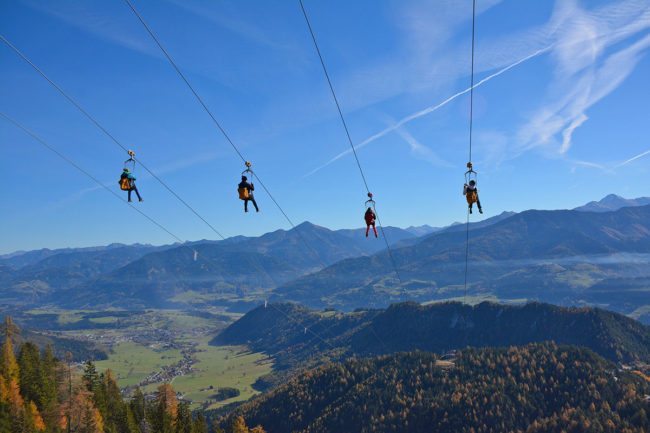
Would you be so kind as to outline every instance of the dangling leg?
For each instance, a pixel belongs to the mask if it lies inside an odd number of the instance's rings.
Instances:
[[[139,202],[142,202],[143,200],[140,195],[138,190],[136,186],[134,184],[133,189],[135,192],[138,198]]]
[[[248,212],[248,201],[250,200],[246,199],[244,201],[244,211],[247,212]]]
[[[477,195],[477,204],[480,215],[481,214],[483,213],[481,204],[479,199]]]
[[[252,202],[256,210],[256,212],[259,212],[259,209],[257,204],[256,203],[255,199],[252,196],[250,200],[252,201]]]
[[[372,226],[374,233],[375,237],[378,238],[378,235],[376,227],[374,223],[373,222]]]
[[[365,237],[367,238],[369,233],[370,227],[370,226],[371,225],[367,224],[366,232],[365,233]]]
[[[131,202],[132,201],[131,198],[132,189],[129,189],[128,192],[128,202]]]
[[[469,206],[469,213],[472,214],[473,203],[470,203]]]

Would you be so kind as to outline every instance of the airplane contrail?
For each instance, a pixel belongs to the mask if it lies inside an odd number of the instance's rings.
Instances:
[[[452,95],[443,101],[435,105],[426,108],[403,118],[396,123],[373,135],[353,147],[357,150],[363,147],[414,120],[431,113],[441,108],[461,96],[471,91],[472,87],[468,88]],[[486,77],[478,82],[473,86],[474,89],[484,84],[492,79],[525,62],[550,50],[553,46],[551,46],[538,50],[508,66]],[[312,175],[348,154],[352,153],[352,149],[347,149],[334,157],[322,165],[316,168],[302,177],[307,177]]]
[[[632,162],[645,156],[650,154],[650,150],[648,150],[646,151],[641,153],[617,165],[613,168],[619,168]]]

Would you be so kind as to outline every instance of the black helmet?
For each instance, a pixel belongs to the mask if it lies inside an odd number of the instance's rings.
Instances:
[[[475,180],[470,180],[469,184],[473,186],[476,184]]]
[[[247,177],[246,176],[242,176],[242,181],[247,181]]]

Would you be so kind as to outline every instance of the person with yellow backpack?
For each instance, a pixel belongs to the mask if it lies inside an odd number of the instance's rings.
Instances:
[[[136,177],[131,173],[129,169],[125,167],[120,177],[120,181],[119,182],[121,190],[128,191],[128,202],[131,202],[131,194],[134,190],[140,202],[144,201],[140,195],[135,183]]]
[[[238,188],[239,198],[244,201],[244,211],[248,213],[248,203],[250,200],[253,204],[257,212],[260,212],[253,195],[254,185],[248,182],[247,176],[242,175],[241,179],[241,183],[239,183]]]
[[[466,197],[467,202],[469,207],[469,213],[472,214],[473,203],[476,203],[478,207],[479,213],[483,213],[481,204],[478,195],[478,190],[476,186],[476,180],[470,180],[468,184],[464,184],[463,193]]]

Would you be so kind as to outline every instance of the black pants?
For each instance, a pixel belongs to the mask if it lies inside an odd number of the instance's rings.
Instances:
[[[257,212],[259,212],[259,209],[254,198],[252,196],[248,199],[245,199],[244,202],[244,208],[245,212],[248,212],[248,201],[251,201],[253,204]]]
[[[134,184],[130,190],[128,190],[128,201],[131,202],[131,192],[134,191],[135,191],[139,201],[142,201],[142,199],[135,185]]]

